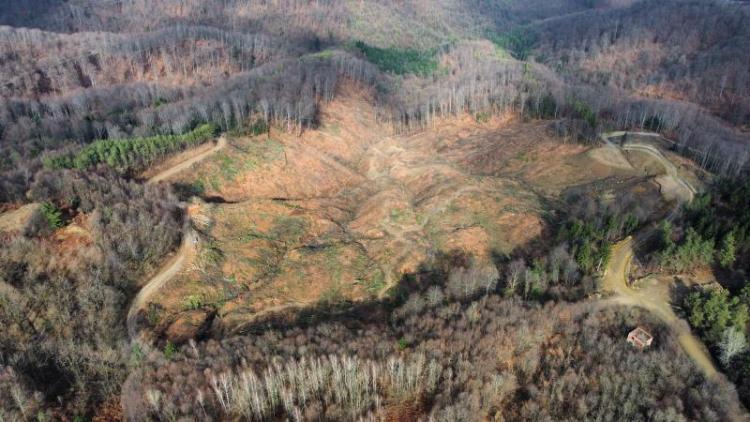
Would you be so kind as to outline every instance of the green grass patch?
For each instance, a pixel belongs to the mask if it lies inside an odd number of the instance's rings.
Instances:
[[[281,159],[284,153],[284,145],[275,140],[259,138],[235,140],[229,148],[217,153],[210,158],[210,165],[201,169],[199,179],[203,187],[210,186],[212,190],[217,191],[221,189],[223,182],[235,182],[243,172],[255,170],[265,163]]]
[[[204,267],[211,266],[218,266],[221,262],[224,256],[216,241],[207,241],[204,242],[200,252],[200,261]]]
[[[489,216],[482,212],[475,212],[473,218],[474,221],[485,230],[489,231],[495,226]]]
[[[373,275],[370,280],[367,287],[368,292],[372,294],[376,294],[380,292],[385,286],[385,274],[379,268]]]
[[[342,302],[345,298],[338,283],[335,284],[326,289],[322,294],[320,298],[320,302],[327,305],[331,305],[336,304]]]
[[[405,350],[409,345],[408,340],[407,342],[406,338],[402,337],[397,342],[397,343],[399,350]]]
[[[341,280],[342,271],[342,267],[340,259],[341,253],[341,248],[337,246],[326,248],[325,253],[325,265],[327,270],[331,276],[332,279],[338,282]]]
[[[277,240],[266,234],[258,231],[253,228],[250,228],[239,236],[238,240],[244,243],[250,242],[258,239],[271,240]]]
[[[316,59],[329,59],[333,57],[333,50],[324,50],[319,52],[308,54],[302,57],[303,59],[307,58]]]
[[[166,345],[164,349],[164,355],[165,359],[170,360],[172,359],[177,351],[177,347],[172,343],[168,341],[167,341]]]
[[[338,137],[341,133],[341,128],[339,123],[337,122],[332,122],[325,125],[324,128],[325,131],[332,134]]]
[[[305,234],[307,229],[307,222],[303,218],[286,216],[281,216],[274,219],[274,227],[269,231],[268,236],[269,238],[288,244],[294,244],[299,242]]]
[[[270,129],[270,125],[266,120],[262,119],[256,119],[250,125],[238,127],[229,132],[229,135],[233,137],[250,136],[256,136],[268,133]]]
[[[404,210],[395,208],[390,210],[390,217],[391,221],[395,222],[399,222],[404,218],[405,214]]]
[[[209,184],[214,191],[219,191],[221,187],[221,183],[218,176],[216,175],[211,175],[209,178]]]
[[[201,308],[204,306],[204,302],[202,296],[198,295],[189,295],[185,300],[183,304],[183,310],[196,310]]]
[[[226,154],[222,153],[217,153],[215,159],[219,165],[219,170],[221,175],[224,180],[231,181],[235,180],[240,171],[234,158]]]
[[[515,159],[524,163],[528,163],[534,161],[536,157],[535,154],[524,151],[520,151],[516,156]]]
[[[284,154],[284,145],[273,139],[263,140],[257,139],[243,145],[236,145],[235,148],[239,150],[244,155],[237,160],[242,162],[241,170],[251,171],[257,168],[264,163],[274,161],[282,158]]]
[[[366,278],[368,270],[372,263],[367,255],[360,253],[354,261],[352,265],[355,273],[360,280]]]
[[[158,325],[162,318],[162,308],[156,304],[150,303],[147,310],[146,316],[150,326],[155,327]]]
[[[281,202],[281,204],[285,207],[294,210],[303,210],[305,209],[301,206],[296,204],[292,204],[286,201]]]
[[[490,120],[491,116],[491,112],[480,112],[475,114],[475,120],[479,123],[486,123]]]
[[[168,103],[169,101],[162,97],[157,97],[159,98],[155,99],[152,105],[155,108],[157,108]]]

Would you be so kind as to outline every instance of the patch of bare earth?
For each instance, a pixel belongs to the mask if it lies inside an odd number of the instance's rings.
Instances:
[[[340,301],[357,301],[380,298],[404,275],[430,265],[439,254],[459,251],[484,261],[494,253],[505,255],[539,237],[544,228],[544,201],[556,199],[566,188],[604,178],[633,177],[633,173],[592,160],[585,146],[564,143],[549,134],[546,122],[522,122],[509,118],[480,123],[470,118],[443,121],[416,135],[391,135],[378,124],[367,94],[348,86],[337,100],[323,107],[320,127],[298,136],[276,131],[259,137],[230,139],[228,147],[197,165],[193,172],[180,175],[179,183],[197,185],[215,203],[204,205],[202,232],[209,250],[192,262],[190,270],[178,276],[155,300],[167,320],[198,306],[216,309],[215,329],[234,330],[269,313]]]
[[[36,212],[40,209],[41,205],[37,203],[31,203],[14,210],[10,210],[0,214],[0,232],[5,233],[15,233],[22,232]]]

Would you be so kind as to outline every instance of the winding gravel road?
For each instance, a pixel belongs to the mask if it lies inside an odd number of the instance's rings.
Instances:
[[[635,249],[657,231],[656,226],[649,226],[633,237],[629,237],[613,246],[612,256],[602,277],[602,290],[615,294],[607,299],[605,303],[621,305],[641,307],[648,310],[670,328],[675,334],[680,344],[686,353],[708,378],[715,378],[718,374],[716,367],[704,344],[691,332],[688,324],[674,313],[668,298],[648,291],[635,290],[628,286],[628,276]],[[675,167],[655,146],[637,144],[623,149],[635,149],[645,152],[659,160],[665,168],[668,174],[676,179],[689,193],[689,198],[692,199],[697,190],[688,182],[680,177]],[[671,220],[675,218],[683,203],[678,201],[673,210],[666,219]],[[603,134],[602,139],[610,146],[614,146],[608,139],[617,136],[621,136],[625,133]],[[640,135],[652,136],[652,134],[637,133]]]
[[[687,354],[709,379],[717,376],[718,372],[705,346],[690,330],[689,325],[675,314],[668,299],[648,291],[635,290],[629,287],[627,282],[630,265],[634,255],[634,248],[635,240],[631,237],[620,242],[613,247],[612,256],[602,278],[602,289],[615,294],[606,301],[609,303],[619,305],[641,307],[648,310],[671,329],[675,334],[679,343]]]
[[[133,300],[127,313],[126,325],[130,339],[145,347],[145,343],[138,329],[138,314],[146,305],[151,297],[157,292],[182,269],[188,256],[193,253],[197,247],[199,239],[198,235],[188,222],[188,228],[183,235],[182,243],[175,256],[169,260],[165,266],[144,285]],[[152,184],[164,181],[188,169],[195,164],[222,150],[228,144],[225,135],[221,135],[215,147],[167,169],[148,179],[147,184]]]
[[[133,300],[129,309],[126,322],[129,336],[131,340],[143,344],[141,336],[138,330],[137,319],[139,311],[145,307],[149,299],[157,292],[171,279],[181,270],[187,258],[195,248],[195,239],[198,238],[196,233],[190,228],[187,233],[183,236],[183,240],[179,250],[175,256],[155,275],[144,285]]]

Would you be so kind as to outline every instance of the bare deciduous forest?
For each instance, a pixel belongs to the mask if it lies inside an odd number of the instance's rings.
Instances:
[[[744,341],[748,326],[745,281],[748,224],[742,209],[750,150],[750,7],[747,2],[715,0],[394,1],[270,0],[4,0],[0,12],[0,217],[26,218],[10,231],[0,224],[0,420],[690,420],[742,420],[750,398],[744,375],[750,366]],[[658,201],[617,194],[596,201],[583,186],[546,207],[541,238],[483,263],[461,254],[437,257],[437,265],[404,274],[395,292],[377,302],[328,304],[266,321],[222,338],[205,334],[178,345],[161,339],[147,348],[128,336],[128,308],[146,279],[156,273],[195,227],[185,193],[200,195],[204,187],[146,183],[140,173],[187,150],[208,144],[220,133],[271,139],[271,132],[297,135],[327,127],[322,111],[347,85],[367,92],[383,135],[407,137],[451,119],[483,123],[503,118],[548,121],[551,135],[589,149],[609,131],[656,132],[669,141],[666,150],[721,182],[704,181],[708,191],[663,220],[658,239],[649,241],[639,257],[648,271],[675,274],[713,268],[729,292],[724,298],[695,294],[685,301],[686,318],[730,376],[712,380],[702,375],[683,352],[672,329],[645,310],[601,304],[597,285],[616,243],[660,222],[651,220]],[[644,353],[623,346],[622,339],[634,325],[646,325],[659,340]]]

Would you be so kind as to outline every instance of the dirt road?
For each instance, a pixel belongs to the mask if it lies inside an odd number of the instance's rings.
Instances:
[[[198,234],[190,227],[183,235],[182,244],[174,257],[155,275],[143,286],[132,302],[128,311],[126,322],[128,333],[131,340],[143,344],[141,336],[138,330],[137,321],[138,314],[146,305],[151,297],[158,291],[183,268],[185,262],[198,246]],[[189,168],[196,163],[219,151],[227,145],[226,137],[222,135],[218,140],[217,145],[211,149],[176,165],[150,178],[147,183],[151,184],[166,180],[175,175]]]
[[[195,251],[196,245],[197,233],[191,229],[183,236],[182,244],[174,257],[155,275],[147,282],[132,301],[127,317],[127,329],[131,340],[141,343],[137,325],[137,318],[139,311],[145,307],[149,299],[157,292],[171,279],[179,273],[188,257]]]
[[[204,152],[165,170],[158,174],[148,179],[147,183],[152,184],[164,181],[188,169],[193,165],[218,152],[227,145],[227,141],[225,135],[221,135],[218,140],[216,146],[207,151]]]
[[[635,237],[629,237],[613,246],[612,256],[602,277],[602,290],[615,295],[607,300],[607,303],[629,306],[637,306],[648,310],[669,327],[676,334],[678,341],[687,354],[709,379],[717,376],[718,372],[704,344],[695,336],[691,332],[688,324],[674,313],[670,301],[669,295],[649,289],[637,290],[628,286],[628,276],[631,262],[634,256],[634,249],[652,235],[657,227],[651,226],[646,228]],[[691,200],[695,191],[694,187],[680,177],[671,162],[659,151],[655,147],[638,145],[637,149],[644,151],[661,161],[668,173],[676,179],[689,193]],[[682,203],[678,203],[666,219],[672,220],[679,211]],[[603,135],[603,139],[609,144],[607,135]]]
[[[688,197],[688,201],[692,200],[697,192],[695,188],[681,177],[679,176],[677,168],[667,159],[659,149],[651,145],[639,144],[630,144],[622,147],[623,150],[632,151],[637,151],[645,153],[655,158],[664,166],[666,173],[674,179],[685,191]]]
[[[635,242],[633,238],[629,238],[614,245],[612,256],[602,278],[602,289],[615,294],[608,302],[620,305],[641,307],[646,309],[656,316],[672,330],[677,336],[678,341],[687,354],[704,373],[707,377],[711,378],[717,376],[717,370],[703,343],[695,336],[691,332],[688,324],[674,313],[668,298],[659,293],[648,290],[636,290],[628,287],[627,282],[628,273],[634,254],[633,246]]]

